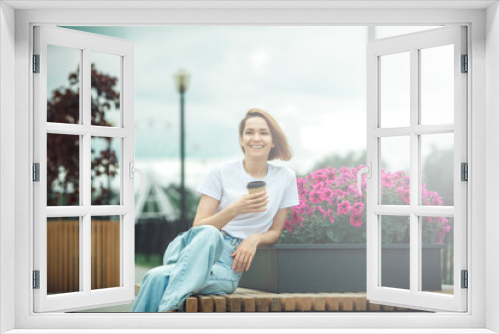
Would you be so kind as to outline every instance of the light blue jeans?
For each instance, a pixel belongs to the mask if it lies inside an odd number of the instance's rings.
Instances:
[[[140,291],[132,307],[132,312],[163,312],[176,309],[183,312],[185,300],[192,294],[227,294],[235,291],[242,273],[236,273],[232,268],[233,259],[231,255],[242,241],[241,239],[225,235],[212,225],[201,225],[181,233],[170,243],[164,255],[163,266],[152,269],[145,274],[141,283]]]

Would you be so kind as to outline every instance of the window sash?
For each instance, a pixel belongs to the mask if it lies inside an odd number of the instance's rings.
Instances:
[[[34,185],[34,239],[35,247],[33,268],[40,271],[40,289],[34,289],[34,312],[67,311],[90,308],[104,304],[129,302],[135,298],[134,253],[134,182],[129,176],[129,162],[133,162],[134,156],[133,74],[133,46],[130,42],[108,37],[74,31],[69,29],[42,26],[35,28],[34,45],[34,53],[40,55],[40,72],[34,75],[35,116],[34,131],[34,161],[40,163],[40,181]],[[64,124],[47,122],[47,48],[48,44],[73,48],[80,51],[80,124]],[[79,292],[48,295],[47,288],[47,217],[79,217]],[[78,206],[69,206],[47,207],[47,134],[79,135],[79,147],[80,193]],[[120,56],[121,69],[120,106],[121,119],[119,128],[97,126],[91,125],[91,73],[90,54],[94,51]],[[91,249],[91,216],[120,215],[120,287],[92,290],[91,285],[92,270]],[[93,136],[120,138],[120,205],[107,205],[101,206],[91,205],[91,140]]]
[[[460,182],[460,162],[467,162],[466,129],[467,92],[466,75],[460,73],[460,54],[467,54],[465,45],[466,28],[454,26],[371,41],[368,47],[368,111],[367,160],[373,167],[372,178],[367,181],[367,298],[375,303],[434,311],[439,310],[465,312],[467,308],[467,289],[461,289],[460,270],[468,268],[466,255],[467,211],[467,182]],[[450,44],[454,44],[454,124],[436,125],[419,125],[420,99],[420,71],[419,50]],[[454,296],[420,291],[420,280],[422,276],[421,259],[421,240],[419,230],[419,216],[442,214],[455,218],[454,232]],[[419,205],[421,182],[420,151],[420,134],[454,133],[454,207],[436,207]],[[389,128],[380,128],[380,74],[380,57],[401,52],[410,52],[410,123],[409,127]],[[381,219],[382,215],[408,215],[410,219],[410,290],[381,287]],[[380,139],[393,136],[401,136],[410,137],[410,205],[400,207],[393,205],[381,205],[380,196],[381,155]]]

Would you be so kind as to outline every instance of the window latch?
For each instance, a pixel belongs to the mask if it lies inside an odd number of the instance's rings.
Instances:
[[[357,173],[357,189],[359,194],[361,195],[362,193],[361,187],[362,181],[361,179],[363,174],[367,174],[367,178],[371,178],[372,173],[371,172],[371,161],[367,162],[367,167],[360,168]]]
[[[132,179],[134,179],[134,173],[139,173],[140,179],[140,187],[139,194],[142,194],[144,185],[144,173],[139,169],[134,167],[134,161],[130,161],[129,164],[129,177]]]

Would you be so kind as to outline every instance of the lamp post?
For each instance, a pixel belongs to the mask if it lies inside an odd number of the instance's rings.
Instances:
[[[177,89],[180,94],[180,149],[181,171],[180,199],[180,208],[181,212],[180,219],[182,223],[187,225],[186,218],[186,205],[185,182],[185,142],[184,103],[184,95],[188,88],[189,82],[190,77],[188,72],[183,69],[179,69],[174,76]]]

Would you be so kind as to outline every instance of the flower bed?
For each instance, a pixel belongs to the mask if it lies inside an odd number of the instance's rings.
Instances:
[[[300,204],[292,209],[279,240],[280,244],[258,249],[249,272],[244,273],[239,286],[272,292],[362,292],[366,290],[366,177],[362,177],[362,194],[357,193],[356,180],[357,171],[364,166],[354,168],[343,167],[339,169],[329,168],[317,170],[302,178],[297,178]],[[397,216],[383,216],[382,238],[381,285],[405,289],[409,289],[409,217]],[[441,257],[443,239],[451,228],[446,217],[422,217],[422,288],[426,291],[440,291],[442,282],[441,275],[442,262]],[[381,170],[382,205],[409,205],[410,183],[409,177],[402,171],[392,173]],[[422,200],[425,205],[444,205],[441,197],[435,192],[427,190],[424,183],[422,189]]]
[[[307,176],[297,178],[300,204],[292,208],[289,218],[286,222],[279,243],[286,244],[366,244],[366,176],[363,175],[361,188],[362,194],[358,193],[356,185],[356,177],[358,170],[365,166],[361,165],[355,168],[343,167],[339,169],[331,168],[320,169],[312,172]],[[409,177],[402,171],[391,173],[381,169],[382,205],[409,205],[410,183]],[[409,242],[409,230],[408,217],[394,216],[384,217],[385,221],[382,231],[382,244],[404,244]],[[451,228],[446,217],[425,217],[422,221],[422,244],[440,244]],[[426,205],[443,205],[443,201],[437,192],[427,190],[423,182],[422,187],[422,202]]]

